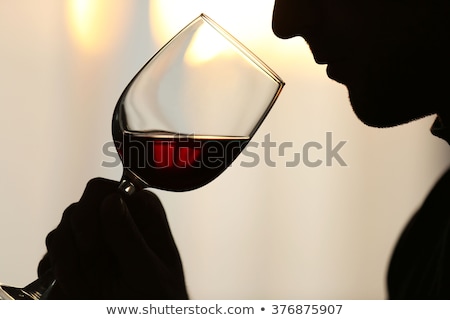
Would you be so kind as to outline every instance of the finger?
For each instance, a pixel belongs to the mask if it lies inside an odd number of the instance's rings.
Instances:
[[[72,298],[68,296],[67,295],[61,288],[59,282],[56,282],[51,289],[47,294],[48,295],[46,300],[67,300]]]
[[[155,236],[156,232],[150,237],[144,237],[123,200],[117,193],[105,199],[101,211],[103,231],[102,233],[108,246],[120,267],[120,275],[117,279],[118,288],[133,288],[126,292],[128,298],[169,299],[186,299],[187,295],[181,262],[163,211],[159,201],[155,196],[143,195],[150,202],[143,208],[157,208],[156,203],[160,206],[158,219],[153,220],[156,224],[145,227],[145,231],[150,232],[161,229],[166,231],[159,233],[160,238]],[[148,243],[150,238],[161,247],[172,252],[164,256],[162,249],[159,256],[152,248],[153,243]],[[170,261],[173,265],[168,264],[161,256],[165,257],[170,256]],[[151,215],[152,211],[147,212],[141,209],[136,211]],[[153,221],[145,219],[147,224]],[[135,198],[135,205],[140,204]],[[118,293],[123,296],[123,291]],[[140,214],[136,216],[143,218]]]
[[[100,223],[100,206],[106,196],[117,191],[118,186],[118,182],[113,181],[100,178],[96,178],[89,181],[80,200],[72,212],[71,219],[71,226],[78,252],[81,267],[88,278],[86,280],[92,283],[96,282],[96,276],[98,267],[95,265],[105,258],[104,243],[101,236]]]
[[[95,178],[90,180],[87,184],[85,189],[80,199],[79,203],[92,207],[95,209],[100,209],[101,204],[105,197],[112,193],[117,192],[119,184],[118,182],[102,178]]]
[[[102,233],[105,242],[109,250],[113,253],[117,260],[123,273],[130,277],[151,274],[160,274],[166,272],[164,266],[156,255],[147,244],[129,212],[128,208],[122,198],[117,194],[113,194],[106,198],[101,208],[102,226]]]
[[[156,195],[150,192],[144,190],[137,193],[132,197],[125,200],[132,218],[143,237],[146,243],[159,258],[164,261],[167,266],[172,267],[179,267],[181,263],[177,247],[174,240],[164,209],[160,201]]]
[[[77,251],[76,252],[80,268],[85,276],[85,280],[93,284],[96,283],[96,265],[99,260],[103,258],[103,253],[105,245],[102,238],[101,232],[99,212],[91,207],[79,203],[74,206],[70,218],[72,237]]]
[[[118,182],[100,178],[94,178],[88,182],[82,196],[76,206],[77,210],[73,210],[71,217],[71,224],[78,244],[82,252],[97,251],[93,246],[98,245],[98,240],[100,217],[99,218],[100,205],[107,196],[112,193],[117,192]]]
[[[76,205],[70,205],[65,211],[61,221],[57,228],[47,235],[46,242],[49,257],[55,277],[61,289],[66,295],[74,297],[79,296],[80,293],[78,289],[79,284],[83,282],[83,278],[78,255],[78,251],[75,240],[72,233],[71,224],[71,215],[73,210]]]
[[[38,277],[40,277],[44,274],[51,269],[51,265],[50,260],[48,253],[46,253],[40,261],[37,269]]]
[[[88,256],[97,253],[102,246],[99,228],[100,228],[100,217],[99,215],[101,203],[109,194],[117,192],[119,183],[118,182],[101,178],[94,178],[88,182],[79,202],[73,208],[70,220],[71,225],[75,238],[76,243],[81,253],[86,253]]]
[[[104,198],[109,194],[116,191],[118,187],[118,183],[114,181],[98,178],[89,181],[79,202],[70,206],[64,213],[61,222],[55,230],[51,232],[47,238],[47,246],[49,251],[49,255],[55,276],[58,281],[58,287],[66,294],[73,298],[81,297],[85,298],[89,297],[94,298],[98,292],[98,273],[102,272],[106,269],[98,266],[109,262],[100,234],[99,217],[99,211],[100,205]]]
[[[44,255],[44,256],[39,263],[38,268],[38,278],[43,278],[47,279],[47,278],[50,274],[53,278],[50,280],[55,280],[54,275],[51,264],[50,259],[48,252]],[[54,283],[49,293],[47,293],[48,295],[47,299],[52,300],[67,299],[67,297],[61,289],[58,283]]]

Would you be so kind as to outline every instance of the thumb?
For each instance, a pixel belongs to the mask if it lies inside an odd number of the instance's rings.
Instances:
[[[130,208],[118,193],[109,195],[103,202],[100,211],[102,234],[107,249],[113,256],[113,260],[118,266],[116,281],[119,288],[127,288],[131,285],[138,285],[137,291],[144,290],[143,294],[148,297],[159,298],[186,299],[187,295],[181,261],[166,221],[160,217],[161,212],[159,202],[146,194],[142,196],[149,201],[146,205],[135,198],[126,200],[133,203],[131,210],[137,213],[136,221],[130,212]],[[158,219],[146,219],[144,214],[151,216],[158,216]],[[142,231],[153,234],[149,236],[144,235]],[[165,247],[165,251],[157,251]],[[141,229],[141,224],[147,225]],[[138,227],[135,221],[139,223]]]
[[[179,268],[181,264],[178,250],[169,225],[165,211],[158,197],[154,194],[146,190],[143,190],[130,197],[124,199],[134,222],[139,230],[146,243],[157,256],[168,266],[175,268]]]
[[[161,272],[162,265],[155,253],[150,249],[136,224],[133,219],[126,204],[119,194],[115,193],[105,198],[101,206],[100,212],[102,223],[101,231],[106,245],[111,253],[114,255],[122,270],[130,274],[135,274],[138,278],[140,274],[151,272]]]

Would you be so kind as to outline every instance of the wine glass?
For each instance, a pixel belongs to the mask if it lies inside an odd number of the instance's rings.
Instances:
[[[243,150],[261,124],[278,97],[284,85],[279,76],[243,45],[205,14],[201,14],[177,34],[150,59],[125,88],[115,108],[112,123],[112,135],[124,168],[119,190],[131,196],[135,191],[150,187],[173,191],[186,191],[201,187],[219,176]],[[23,288],[0,285],[0,299],[45,299],[55,282],[51,271],[42,277]]]
[[[262,122],[278,97],[284,85],[280,77],[255,55],[208,16],[201,14],[177,34],[150,59],[131,81],[122,94],[115,108],[112,124],[113,138],[124,168],[120,190],[129,195],[138,190],[149,187],[172,191],[186,191],[201,187],[214,179],[224,171],[242,151]]]

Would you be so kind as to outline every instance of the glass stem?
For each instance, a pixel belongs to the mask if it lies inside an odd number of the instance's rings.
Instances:
[[[136,187],[135,186],[131,181],[126,178],[122,178],[122,179],[119,186],[119,190],[123,193],[129,196],[130,196],[136,191]]]
[[[120,184],[118,188],[122,193],[128,196],[130,196],[134,193],[147,187],[149,186],[132,172],[126,168],[125,167]]]

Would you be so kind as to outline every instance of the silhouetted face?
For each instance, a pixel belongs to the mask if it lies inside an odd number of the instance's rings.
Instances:
[[[449,110],[450,82],[448,78],[450,53],[449,47],[450,37],[450,0],[275,0],[273,28],[276,35],[282,38],[301,36],[307,41],[317,63],[327,64],[327,73],[329,77],[347,86],[353,108],[358,117],[368,125],[382,127],[395,125],[445,110]]]

